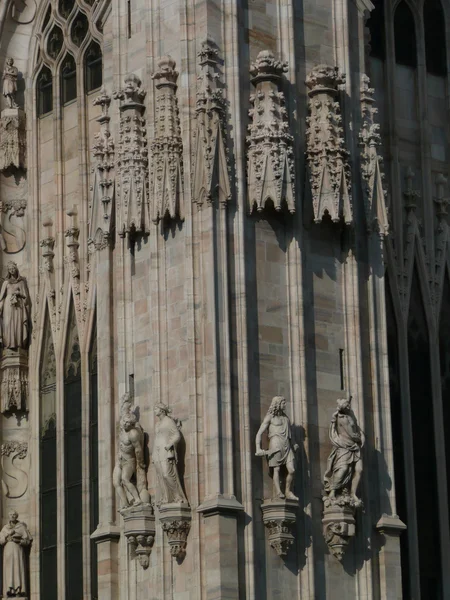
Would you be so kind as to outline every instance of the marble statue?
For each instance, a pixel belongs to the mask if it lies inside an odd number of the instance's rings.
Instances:
[[[150,501],[147,484],[146,468],[144,454],[144,432],[133,409],[132,411],[130,397],[127,392],[122,398],[121,409],[121,415],[119,427],[119,448],[117,460],[113,473],[113,483],[120,500],[120,510],[133,506],[137,506]]]
[[[27,283],[20,275],[16,263],[9,261],[7,267],[7,273],[6,278],[2,285],[0,293],[1,342],[1,344],[4,348],[17,350],[27,348],[29,343],[30,311],[30,302]]]
[[[350,493],[351,500],[357,504],[360,502],[356,494],[362,471],[362,459],[361,455],[362,439],[361,431],[351,408],[351,399],[337,399],[338,408],[334,413],[330,424],[329,435],[333,448],[327,462],[327,467],[324,477],[324,489],[329,501],[333,502],[337,495]]]
[[[26,596],[27,590],[27,571],[26,548],[32,543],[32,538],[25,523],[18,520],[18,513],[12,510],[9,514],[9,521],[0,532],[0,543],[3,547],[3,597],[22,597]]]
[[[14,60],[11,58],[7,58],[2,78],[3,82],[3,95],[7,100],[9,104],[9,108],[17,108],[18,106],[15,100],[17,91],[17,87],[18,69],[14,65]]]
[[[160,494],[159,504],[174,503],[187,503],[187,499],[183,491],[180,481],[177,465],[178,460],[177,447],[181,439],[181,425],[179,421],[174,419],[170,416],[171,410],[169,407],[163,404],[157,404],[154,409],[156,415],[158,419],[155,430],[155,436],[153,448],[152,459],[155,466]]]
[[[285,397],[279,396],[275,396],[272,401],[266,416],[258,431],[256,438],[256,456],[266,456],[268,461],[269,467],[273,469],[273,477],[275,492],[275,497],[283,499],[298,500],[292,490],[293,483],[296,467],[296,459],[295,454],[298,448],[298,444],[292,442],[291,425],[290,418],[285,414],[286,402]],[[284,466],[287,472],[285,489],[285,493],[281,492],[280,481],[280,469]],[[261,449],[261,439],[264,431],[268,431],[269,446],[268,450]]]

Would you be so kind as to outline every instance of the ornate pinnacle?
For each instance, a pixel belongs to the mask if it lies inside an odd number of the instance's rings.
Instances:
[[[289,63],[276,60],[274,54],[269,50],[264,50],[259,53],[255,62],[251,64],[250,72],[252,79],[252,83],[256,86],[261,81],[278,81],[282,76],[282,74],[287,72]]]
[[[158,70],[153,74],[152,78],[155,82],[156,88],[167,86],[176,87],[176,83],[179,73],[175,70],[176,63],[170,55],[167,55],[160,58],[157,64]]]

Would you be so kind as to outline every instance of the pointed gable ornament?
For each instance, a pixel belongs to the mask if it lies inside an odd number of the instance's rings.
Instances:
[[[183,150],[176,93],[178,73],[175,69],[176,63],[170,56],[164,56],[158,62],[158,70],[153,74],[156,90],[156,103],[155,107],[156,115],[156,136],[151,145],[151,172],[152,188],[151,194],[152,208],[152,219],[155,224],[165,218],[183,220],[182,212],[183,200]]]
[[[283,73],[287,72],[287,63],[276,60],[272,52],[267,50],[260,52],[250,71],[255,91],[250,98],[252,106],[249,112],[250,120],[247,139],[248,149],[247,158],[249,214],[255,209],[259,212],[263,211],[268,201],[272,202],[276,211],[281,211],[285,202],[290,213],[295,213],[295,179],[293,149],[293,137],[289,132],[289,125],[284,95],[281,90]]]
[[[339,222],[342,218],[347,225],[353,222],[351,190],[351,174],[348,160],[349,154],[346,148],[339,103],[337,99],[338,95],[338,87],[343,81],[343,76],[339,75],[337,67],[332,67],[325,65],[319,65],[312,70],[307,77],[306,84],[308,88],[310,115],[307,119],[308,126],[306,134],[307,140],[307,146],[306,155],[313,201],[314,221],[319,224],[327,214],[333,222]]]
[[[219,67],[218,51],[210,40],[206,40],[202,45],[198,54],[200,70],[198,77],[196,112],[197,122],[197,142],[194,165],[193,194],[194,201],[200,208],[205,202],[212,203],[217,198],[220,205],[226,205],[231,197],[231,192],[228,155],[225,130],[226,126],[226,116],[222,77]]]

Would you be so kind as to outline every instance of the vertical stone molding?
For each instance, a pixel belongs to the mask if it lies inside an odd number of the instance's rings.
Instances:
[[[124,88],[114,93],[113,97],[120,102],[119,108],[120,114],[119,143],[116,166],[116,190],[118,219],[117,228],[120,237],[149,234],[148,177],[148,153],[146,133],[146,121],[143,115],[145,108],[143,103],[146,93],[141,87],[141,80],[136,74],[130,74],[125,77],[125,84]]]
[[[332,418],[329,431],[329,435],[333,448],[328,458],[326,471],[324,477],[324,508],[322,524],[324,537],[332,553],[338,560],[342,559],[350,540],[356,534],[355,517],[355,510],[362,507],[362,502],[356,495],[362,472],[362,460],[361,449],[363,444],[361,431],[351,407],[351,398],[349,399],[338,399],[337,403],[338,407]]]
[[[199,68],[196,110],[197,126],[196,138],[197,142],[194,167],[193,188],[193,200],[200,208],[205,202],[212,203],[217,199],[220,205],[226,205],[231,197],[228,152],[226,138],[226,112],[221,69],[218,49],[207,39],[202,45],[198,54]]]
[[[158,62],[158,69],[153,75],[156,91],[156,97],[155,108],[156,116],[155,120],[156,136],[151,144],[151,213],[153,222],[157,223],[163,219],[183,219],[182,215],[183,199],[183,150],[176,93],[178,74],[175,68],[176,62],[169,56],[163,56]]]
[[[285,202],[289,212],[294,213],[296,208],[295,195],[295,176],[293,146],[293,137],[289,131],[289,121],[282,90],[283,73],[287,73],[287,63],[276,60],[272,52],[266,49],[260,52],[250,70],[251,80],[256,89],[249,99],[253,107],[249,110],[250,121],[247,138],[248,150],[247,157],[249,214],[255,209],[260,212],[267,208],[267,202],[271,201],[276,211],[281,211]]]
[[[362,124],[359,136],[359,145],[361,149],[361,167],[367,228],[369,232],[375,231],[383,237],[388,233],[389,227],[387,211],[385,202],[384,177],[382,170],[382,158],[378,150],[381,145],[380,127],[375,121],[375,116],[378,111],[375,106],[374,89],[370,87],[370,79],[363,73],[361,88],[361,106]]]
[[[163,531],[166,533],[171,556],[179,560],[183,559],[186,553],[187,538],[191,527],[191,510],[188,504],[174,503],[169,504],[164,504],[159,507],[159,518]]]
[[[95,135],[95,141],[92,149],[96,163],[94,169],[94,180],[92,188],[92,199],[90,216],[88,246],[99,250],[109,244],[110,240],[114,217],[114,200],[115,178],[114,168],[115,148],[110,129],[110,118],[109,112],[111,98],[103,87],[100,94],[92,103],[101,107],[102,114],[96,119],[100,126],[100,132]]]
[[[338,87],[343,81],[343,76],[339,75],[337,67],[332,67],[325,65],[319,65],[312,70],[307,77],[306,84],[309,89],[309,116],[307,120],[308,127],[306,132],[307,146],[306,154],[313,204],[314,221],[319,224],[325,216],[329,216],[333,222],[339,222],[342,218],[347,225],[353,223],[351,191],[351,174],[348,160],[349,154],[345,145],[345,137],[338,99]]]
[[[45,236],[40,242],[40,246],[42,249],[42,263],[40,270],[46,283],[46,292],[50,318],[53,331],[56,327],[56,294],[55,285],[54,260],[55,252],[54,254],[55,239],[52,233],[53,223],[51,219],[44,220],[43,226],[45,230]]]
[[[26,120],[24,111],[18,107],[5,109],[1,112],[0,121],[0,171],[5,171],[9,169],[26,169]]]
[[[79,255],[78,251],[79,247],[79,242],[78,240],[80,232],[77,222],[77,209],[74,207],[66,211],[66,213],[70,220],[70,226],[65,232],[66,244],[69,252],[65,258],[65,262],[68,267],[72,284],[75,308],[79,316],[81,310],[80,293],[80,272]]]
[[[268,531],[268,540],[270,545],[276,552],[280,556],[285,556],[294,542],[293,530],[296,522],[296,514],[299,505],[298,501],[286,499],[273,499],[264,502],[261,506],[264,524]]]

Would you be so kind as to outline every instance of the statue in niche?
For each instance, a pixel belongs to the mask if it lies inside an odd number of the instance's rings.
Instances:
[[[7,273],[6,278],[2,285],[0,293],[1,341],[2,348],[17,350],[28,348],[30,328],[30,302],[27,283],[20,275],[16,262],[9,261],[7,265]]]
[[[296,458],[295,454],[299,447],[298,444],[292,442],[291,423],[289,417],[285,414],[286,400],[283,396],[275,396],[272,401],[266,416],[258,431],[256,438],[256,456],[266,456],[268,461],[269,466],[273,471],[273,479],[276,498],[293,500],[298,501],[292,490],[293,483],[296,467]],[[280,471],[283,466],[287,472],[285,488],[285,493],[281,492],[280,481]],[[264,432],[268,431],[269,446],[268,450],[261,449],[261,439]]]
[[[330,505],[343,501],[358,507],[361,503],[356,494],[362,471],[363,464],[361,454],[361,449],[363,444],[361,431],[351,407],[351,399],[337,399],[337,409],[334,413],[330,424],[329,435],[333,448],[327,462],[327,467],[324,477],[325,503]]]
[[[14,60],[11,58],[7,58],[2,78],[3,82],[3,95],[6,99],[9,105],[9,108],[19,108],[15,100],[17,91],[17,87],[18,69],[14,65]]]
[[[127,392],[122,398],[121,409],[121,415],[119,427],[119,448],[117,460],[113,473],[113,483],[120,500],[120,511],[131,506],[137,506],[150,503],[150,499],[147,487],[147,480],[144,449],[144,432],[135,413],[132,409],[130,396]]]
[[[169,407],[163,404],[157,404],[154,409],[155,415],[159,420],[156,425],[152,459],[155,466],[160,494],[160,499],[158,504],[175,503],[187,503],[187,499],[181,485],[177,465],[178,460],[177,447],[181,439],[181,423],[170,416],[171,410]]]
[[[3,597],[22,597],[26,596],[27,590],[27,565],[26,548],[30,546],[32,542],[32,538],[25,523],[18,520],[18,513],[12,510],[9,514],[9,521],[0,532],[0,543],[3,547]]]

